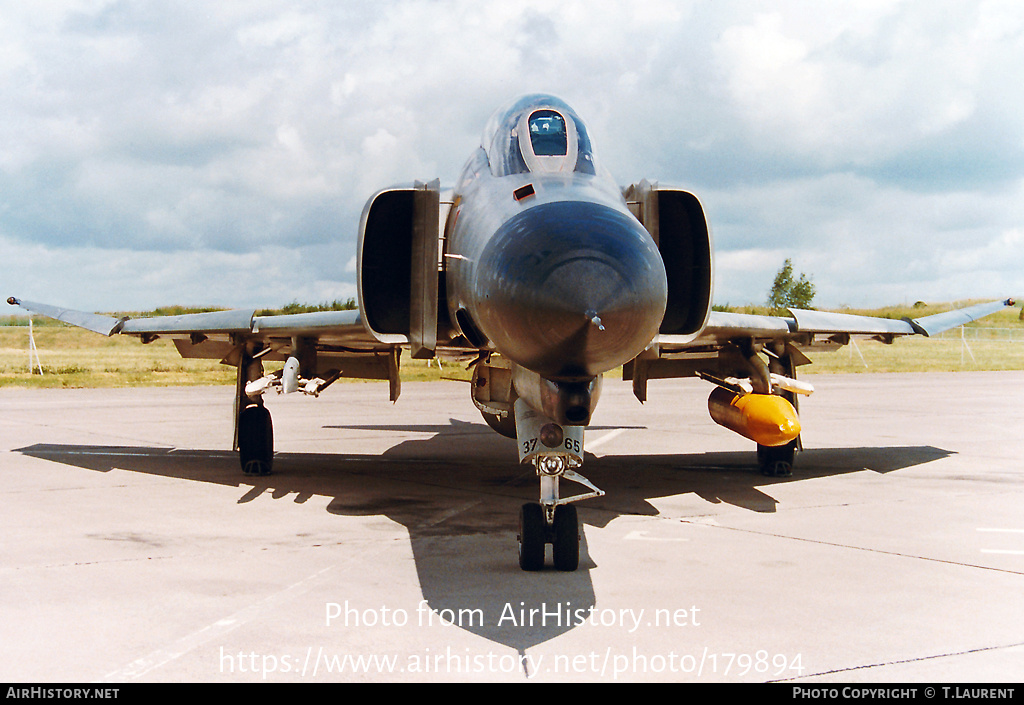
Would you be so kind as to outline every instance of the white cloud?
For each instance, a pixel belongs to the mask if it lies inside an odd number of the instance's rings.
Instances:
[[[823,4],[776,2],[655,3],[428,0],[332,4],[270,0],[236,3],[71,0],[9,9],[0,22],[0,226],[5,293],[46,300],[49,292],[84,308],[137,308],[139,301],[266,305],[352,295],[356,227],[364,201],[377,188],[418,179],[453,181],[493,109],[519,93],[541,90],[564,96],[588,121],[599,158],[624,184],[644,177],[691,187],[707,206],[719,249],[718,300],[760,302],[785,256],[816,279],[821,304],[883,304],[890,295],[927,298],[1005,295],[1020,286],[1016,253],[1024,179],[1024,96],[1017,88],[1024,60],[1023,17],[1014,1],[989,1],[853,0]],[[31,255],[31,282],[13,268]]]
[[[345,246],[329,245],[296,249],[270,245],[244,254],[205,249],[181,250],[171,252],[122,248],[60,247],[14,242],[0,237],[5,270],[2,283],[20,298],[73,308],[87,308],[106,311],[145,310],[173,304],[255,308],[278,307],[293,300],[318,302],[355,297],[355,282],[346,281],[346,262],[352,257]],[[63,280],[53,275],[56,271],[67,275]]]

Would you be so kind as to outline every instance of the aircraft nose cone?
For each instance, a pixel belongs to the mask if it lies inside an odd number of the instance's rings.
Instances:
[[[665,269],[655,243],[636,220],[619,211],[596,203],[567,201],[538,205],[515,216],[500,227],[481,257],[477,271],[476,291],[482,329],[496,347],[514,362],[549,379],[579,379],[593,377],[632,359],[652,341],[664,316],[667,293]]]

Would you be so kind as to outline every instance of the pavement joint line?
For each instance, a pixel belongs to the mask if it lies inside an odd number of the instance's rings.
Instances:
[[[717,524],[716,528],[757,535],[834,547],[903,558],[907,558],[996,572],[1018,575],[1024,575],[1024,570],[1012,570],[991,566],[980,565],[959,561],[905,553],[861,546],[832,542],[816,539],[801,537],[727,526]]]
[[[445,510],[418,524],[416,528],[421,530],[435,526],[482,503],[485,498],[495,496],[506,496],[493,491],[486,493],[478,493],[477,497],[455,507]],[[531,469],[531,471],[521,474],[509,480],[496,488],[499,489],[515,484],[521,481],[526,477],[535,474]]]
[[[806,679],[855,671],[927,661],[999,650],[1018,648],[1024,646],[1024,642],[1009,644],[988,646],[947,653],[935,654],[872,664],[868,664],[835,669],[808,674],[789,679],[782,679],[769,682],[792,682]]]
[[[1024,570],[1015,570],[911,554],[826,541],[743,528],[727,526],[715,521],[693,517],[681,517],[662,515],[627,514],[597,507],[589,507],[590,510],[611,512],[618,517],[646,517],[657,520],[681,523],[693,526],[716,528],[774,538],[803,542],[897,557],[914,559],[1016,575],[1024,575]],[[1024,555],[1024,551],[982,551],[982,553],[1011,553],[1015,555]]]
[[[338,566],[331,565],[273,594],[230,615],[221,618],[175,641],[166,648],[158,649],[103,677],[99,682],[120,682],[141,677],[199,647],[217,637],[225,635],[236,628],[265,613],[266,606],[289,600],[308,591],[320,577]]]
[[[619,428],[610,431],[589,442],[584,441],[584,446],[585,450],[591,451],[595,448],[600,446],[610,441],[627,430],[624,428]]]

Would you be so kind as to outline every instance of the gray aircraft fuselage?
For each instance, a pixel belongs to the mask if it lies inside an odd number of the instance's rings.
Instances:
[[[519,381],[525,370],[550,398],[557,422],[576,425],[588,423],[599,376],[631,360],[648,346],[657,334],[666,309],[667,285],[664,263],[652,237],[627,208],[620,189],[608,175],[595,168],[588,135],[578,116],[567,105],[549,96],[528,96],[493,117],[484,133],[483,145],[471,156],[457,184],[448,225],[445,264],[449,316],[475,344],[488,344],[520,368]]]

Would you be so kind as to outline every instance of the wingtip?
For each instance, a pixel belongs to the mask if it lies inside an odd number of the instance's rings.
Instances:
[[[20,302],[17,298],[12,296],[7,299],[7,303],[13,306],[14,305],[18,305],[21,303]]]

